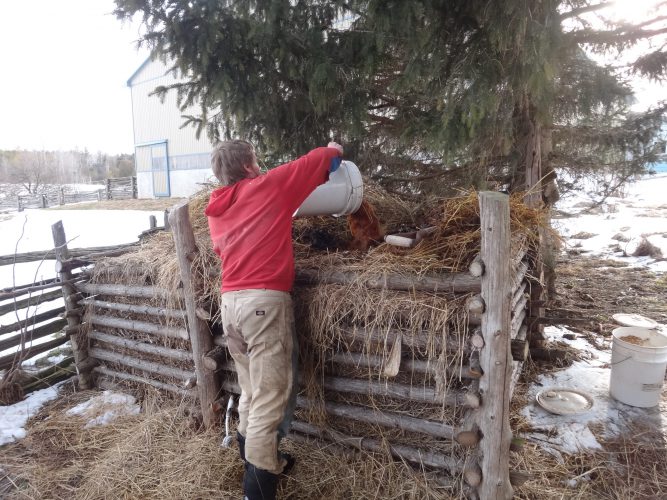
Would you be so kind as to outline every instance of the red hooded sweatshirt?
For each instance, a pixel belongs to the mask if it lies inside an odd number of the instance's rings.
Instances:
[[[317,186],[326,182],[333,161],[341,155],[336,148],[321,147],[296,160],[272,169],[268,173],[252,179],[244,179],[230,186],[222,187],[213,191],[205,212],[207,216],[214,251],[222,259],[222,292],[251,289],[266,289],[290,292],[294,279],[294,269],[292,239],[292,215]]]

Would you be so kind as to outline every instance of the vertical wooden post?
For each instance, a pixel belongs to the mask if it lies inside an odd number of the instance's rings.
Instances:
[[[46,208],[48,207],[48,203],[47,196],[44,194],[42,194],[41,197],[41,202],[42,208]]]
[[[151,229],[155,229],[157,226],[157,220],[155,215],[150,215],[149,218],[149,228]]]
[[[512,359],[510,347],[510,327],[511,319],[510,304],[512,299],[510,264],[510,239],[509,196],[493,192],[483,192],[479,194],[481,225],[481,258],[484,263],[485,271],[481,279],[481,295],[486,305],[481,327],[485,345],[480,352],[480,363],[483,375],[479,381],[482,404],[479,410],[479,424],[484,437],[480,440],[482,481],[478,491],[482,500],[501,500],[513,498],[513,491],[509,477],[509,451],[511,436],[509,421],[510,385],[512,369]]]
[[[196,373],[199,397],[202,410],[204,424],[207,428],[215,425],[217,419],[213,407],[220,389],[215,373],[206,369],[203,360],[205,355],[214,348],[213,337],[206,321],[199,318],[196,313],[197,308],[196,295],[198,288],[191,266],[198,252],[189,216],[189,206],[187,201],[174,206],[169,216],[169,222],[171,226],[179,264],[180,271],[187,316],[187,321]]]
[[[106,198],[107,200],[111,200],[112,199],[111,184],[111,180],[112,179],[108,178],[106,180]]]
[[[164,214],[164,230],[167,231],[171,230],[170,224],[169,221],[169,210],[167,209],[165,209]]]
[[[65,198],[64,189],[62,186],[59,190],[59,205],[64,205],[65,203]]]
[[[97,191],[97,194],[98,202],[101,202],[102,200],[102,195],[103,189],[102,191],[101,189]]]
[[[137,180],[136,176],[131,176],[131,190],[132,198],[136,199],[138,196]]]
[[[21,201],[21,196],[17,196],[17,208],[18,212],[19,212],[23,211],[23,209]]]
[[[89,389],[93,387],[91,374],[92,364],[88,361],[88,340],[85,333],[80,332],[70,335],[70,341],[73,352],[78,375],[80,389]],[[61,265],[63,261],[66,261],[69,257],[66,237],[62,221],[59,221],[52,225],[52,232],[55,250],[56,261],[56,269],[59,270],[58,274],[61,281],[65,281],[71,279],[71,272]],[[66,317],[68,325],[68,329],[75,327],[81,324],[80,317],[75,314],[69,314],[72,310],[77,308],[77,303],[71,300],[72,295],[76,293],[75,287],[68,283],[63,283],[62,288],[66,311]]]

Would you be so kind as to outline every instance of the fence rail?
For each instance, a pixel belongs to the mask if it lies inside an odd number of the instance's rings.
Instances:
[[[136,177],[115,178],[110,178],[105,180],[105,188],[92,191],[70,193],[66,191],[64,187],[42,194],[19,195],[13,200],[5,199],[0,201],[0,208],[6,209],[11,208],[17,208],[19,212],[25,209],[43,208],[47,208],[52,206],[76,203],[88,201],[97,201],[117,199],[126,199],[137,198],[137,184]]]

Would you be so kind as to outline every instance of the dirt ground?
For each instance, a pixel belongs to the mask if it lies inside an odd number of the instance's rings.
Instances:
[[[241,465],[234,452],[218,448],[219,436],[195,431],[181,407],[172,412],[165,406],[158,406],[139,415],[103,428],[83,429],[80,423],[64,418],[64,409],[90,396],[70,392],[44,408],[27,424],[28,436],[17,443],[0,448],[0,499],[77,498],[240,498]],[[604,451],[556,457],[550,455],[533,442],[517,442],[518,449],[511,454],[512,474],[521,473],[523,484],[514,488],[516,499],[667,499],[667,457],[665,437],[661,432],[637,426],[635,433],[612,439],[599,438]],[[558,261],[557,295],[546,311],[555,324],[563,324],[592,340],[610,335],[613,325],[611,317],[616,312],[640,313],[663,323],[667,322],[667,277],[607,260],[571,255]],[[462,498],[459,493],[437,487],[423,475],[398,462],[374,454],[341,459],[322,451],[287,441],[286,446],[300,458],[291,478],[283,481],[279,498],[299,499],[304,498]],[[528,363],[513,407],[512,428],[519,437],[525,424],[518,413],[524,403],[527,384],[539,374],[555,368],[554,364]]]
[[[583,333],[595,333],[608,337],[616,326],[613,322],[612,315],[620,312],[641,314],[663,324],[667,324],[667,275],[660,276],[643,268],[629,266],[622,262],[574,254],[561,257],[557,265],[556,296],[547,309],[547,314],[553,324],[563,324],[576,331]]]

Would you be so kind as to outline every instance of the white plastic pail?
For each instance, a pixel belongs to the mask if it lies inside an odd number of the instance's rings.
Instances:
[[[325,184],[319,186],[301,205],[294,214],[294,216],[341,215],[350,215],[359,209],[363,198],[363,182],[361,174],[357,166],[349,161],[342,161],[338,169],[330,174],[329,179]]]
[[[656,330],[637,327],[621,327],[613,330],[610,389],[611,397],[623,403],[637,407],[653,407],[659,403],[667,364],[667,337]],[[643,340],[642,345],[633,344],[622,338],[632,336]]]

